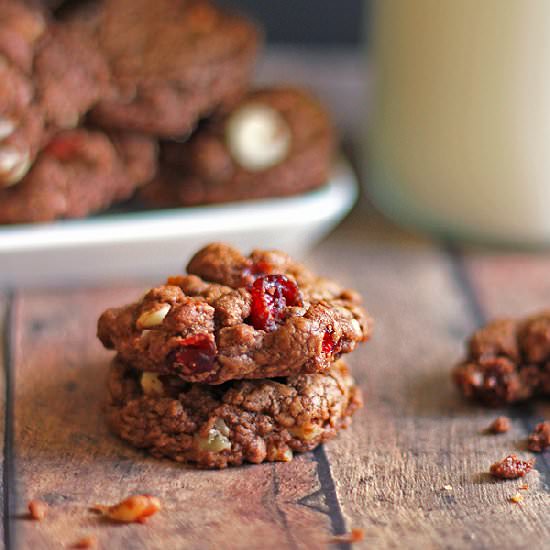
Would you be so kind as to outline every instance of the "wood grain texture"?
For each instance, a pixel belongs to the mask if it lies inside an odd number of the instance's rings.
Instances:
[[[6,540],[6,534],[5,525],[8,514],[7,483],[9,475],[6,458],[7,451],[6,444],[6,394],[9,363],[9,348],[6,341],[9,340],[9,308],[10,298],[8,294],[0,291],[0,450],[0,467],[2,471],[2,477],[0,483],[0,508],[4,521],[0,521],[0,544],[5,544]]]
[[[462,342],[478,323],[465,290],[458,282],[456,261],[442,248],[436,248],[428,242],[407,237],[373,221],[361,221],[359,212],[324,244],[313,257],[317,265],[338,275],[363,294],[376,323],[373,341],[350,358],[356,374],[367,391],[366,409],[356,419],[353,429],[327,450],[339,497],[348,525],[366,529],[366,547],[382,548],[544,548],[550,539],[550,527],[547,517],[549,497],[539,473],[533,473],[529,480],[531,488],[524,506],[512,505],[507,499],[517,491],[518,482],[496,483],[485,474],[491,463],[508,453],[517,451],[517,442],[525,438],[525,425],[519,420],[514,421],[512,431],[504,436],[488,436],[481,434],[498,412],[473,406],[463,401],[452,386],[449,375],[450,369],[462,352]]]
[[[502,294],[515,294],[494,272],[494,257],[462,258],[427,240],[408,236],[360,209],[310,256],[309,263],[323,274],[330,275],[360,290],[376,323],[375,338],[349,359],[367,395],[366,408],[356,416],[352,428],[323,448],[297,457],[292,463],[251,466],[219,472],[201,471],[149,458],[109,435],[100,408],[105,397],[104,380],[110,356],[94,338],[96,318],[105,307],[129,301],[142,293],[143,287],[18,293],[12,304],[12,366],[14,410],[13,479],[15,490],[10,524],[14,548],[63,548],[87,534],[98,536],[101,548],[151,548],[234,549],[242,548],[313,549],[326,547],[329,536],[355,527],[365,529],[366,541],[357,548],[544,548],[550,536],[547,514],[550,495],[540,470],[529,475],[529,490],[521,506],[508,502],[521,482],[494,482],[487,474],[490,463],[520,446],[526,435],[525,418],[533,419],[532,410],[513,416],[512,432],[497,437],[481,433],[500,412],[476,407],[462,400],[451,384],[449,371],[461,355],[464,338],[479,324],[481,315],[506,309]],[[146,525],[115,526],[104,522],[86,509],[94,503],[112,503],[136,491],[159,495],[165,508]],[[40,523],[17,518],[31,498],[41,498],[50,504],[49,516]],[[527,298],[534,305],[545,294],[545,282]],[[536,278],[530,270],[518,269],[517,277]]]
[[[14,450],[17,512],[23,513],[30,498],[42,499],[50,505],[49,515],[42,523],[15,518],[13,527],[16,548],[61,548],[88,534],[96,535],[104,548],[278,548],[320,548],[330,536],[332,510],[320,474],[323,466],[315,454],[306,454],[291,463],[238,468],[219,472],[188,469],[169,461],[158,461],[130,448],[108,433],[101,409],[105,396],[104,382],[110,354],[104,351],[94,337],[96,320],[101,310],[111,304],[122,303],[140,295],[144,289],[133,288],[105,291],[40,292],[20,294],[13,305],[16,324],[14,398],[15,413]],[[88,511],[88,507],[96,503],[114,503],[132,493],[150,493],[161,497],[164,509],[146,525],[109,525]]]

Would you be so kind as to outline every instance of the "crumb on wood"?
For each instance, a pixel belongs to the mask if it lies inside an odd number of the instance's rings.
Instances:
[[[498,434],[505,433],[509,431],[511,426],[510,419],[504,416],[499,416],[489,426],[485,432],[493,434]]]
[[[161,508],[161,504],[159,499],[150,495],[133,495],[112,506],[104,505],[95,505],[92,510],[100,513],[107,518],[117,522],[128,523],[145,523],[146,519],[158,512]]]
[[[45,502],[38,500],[34,499],[28,502],[28,508],[29,514],[31,519],[39,521],[43,520],[47,514],[48,506]]]
[[[330,539],[329,543],[357,543],[363,541],[365,537],[365,533],[363,529],[359,528],[354,528],[348,533],[343,534],[334,536]]]
[[[71,547],[71,548],[78,549],[84,549],[95,548],[97,545],[97,539],[95,536],[89,535],[80,539],[74,543]]]
[[[519,490],[527,491],[529,489],[529,485],[526,483],[523,484],[518,487]]]
[[[550,447],[550,421],[544,421],[536,426],[534,431],[529,435],[528,440],[528,450],[535,452],[541,452],[546,448]]]
[[[449,484],[447,484],[442,487],[442,490],[450,492],[451,491],[453,491],[453,486]]]
[[[490,470],[491,475],[500,479],[516,479],[525,476],[533,467],[535,463],[535,459],[525,460],[519,459],[516,455],[512,454],[507,456],[501,460],[491,465]]]
[[[520,504],[523,500],[524,498],[521,494],[517,493],[514,495],[513,495],[508,499],[513,503]]]

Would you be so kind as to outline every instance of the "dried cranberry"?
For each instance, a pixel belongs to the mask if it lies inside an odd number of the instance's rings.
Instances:
[[[301,295],[297,286],[294,282],[284,275],[265,275],[257,278],[251,286],[250,291],[252,298],[250,321],[256,330],[273,330],[278,322],[282,319],[286,306],[300,306],[303,304]]]
[[[172,353],[172,362],[182,366],[182,371],[186,374],[197,374],[210,371],[213,367],[216,354],[216,347],[214,342],[211,337],[206,334],[195,334],[181,341],[180,345]]]
[[[82,140],[71,135],[62,135],[53,139],[45,148],[45,152],[51,156],[62,162],[69,161],[73,158],[78,155],[82,148]]]
[[[325,332],[323,336],[322,347],[322,351],[327,355],[339,352],[341,348],[339,339],[338,342],[334,336],[334,330],[332,327],[328,327]]]

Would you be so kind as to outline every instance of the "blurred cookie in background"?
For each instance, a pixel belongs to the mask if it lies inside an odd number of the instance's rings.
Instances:
[[[0,190],[0,223],[23,223],[48,221],[65,218],[79,218],[108,207],[131,196],[137,187],[150,179],[156,168],[156,143],[149,138],[126,132],[113,132],[109,134],[93,130],[78,129],[60,133],[40,152],[34,165],[18,185]]]
[[[109,62],[117,92],[116,97],[103,99],[92,112],[91,119],[101,127],[127,129],[168,137],[184,135],[192,131],[198,119],[209,114],[223,105],[234,102],[247,88],[255,60],[260,37],[257,27],[245,18],[215,7],[206,0],[157,0],[152,10],[149,0],[106,0],[86,5],[72,13],[67,19],[94,38]]]
[[[310,93],[298,88],[282,87],[253,90],[228,113],[206,121],[186,143],[164,142],[161,151],[161,165],[158,177],[140,191],[140,197],[147,205],[158,207],[204,204],[297,194],[322,185],[328,181],[334,158],[335,133],[326,110]]]
[[[18,183],[30,169],[37,153],[53,135],[59,131],[76,127],[85,113],[102,97],[110,95],[110,77],[108,67],[103,58],[86,36],[80,36],[75,29],[52,23],[44,11],[24,3],[4,0],[0,5],[0,188]]]

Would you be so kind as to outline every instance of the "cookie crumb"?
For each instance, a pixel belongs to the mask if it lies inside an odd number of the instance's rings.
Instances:
[[[119,503],[111,506],[103,505],[96,505],[92,507],[92,510],[99,512],[106,517],[114,521],[125,523],[144,523],[147,518],[158,512],[161,508],[160,500],[150,495],[132,495]]]
[[[453,486],[449,484],[442,486],[442,490],[447,491],[453,491]]]
[[[95,536],[89,535],[80,539],[74,543],[71,547],[71,548],[76,549],[86,549],[93,548],[97,546],[97,539]]]
[[[501,479],[516,479],[525,476],[533,467],[535,463],[535,459],[531,459],[526,461],[520,459],[515,455],[512,454],[507,456],[501,460],[491,465],[490,472],[494,477]]]
[[[509,498],[510,502],[517,504],[519,504],[523,501],[524,497],[521,494],[517,493],[516,494],[510,497]]]
[[[329,541],[331,543],[349,543],[351,544],[361,542],[365,539],[365,533],[363,529],[359,528],[353,528],[351,532],[340,535],[333,536]]]
[[[529,489],[529,485],[526,483],[523,484],[518,487],[519,490],[522,490],[527,491]]]
[[[493,434],[498,434],[505,433],[509,431],[511,426],[510,419],[504,416],[499,416],[489,426],[485,432]]]
[[[47,514],[48,506],[45,502],[38,500],[31,500],[28,504],[29,515],[31,519],[39,521],[43,520]]]
[[[534,431],[529,435],[528,440],[528,450],[535,452],[541,452],[548,447],[550,447],[550,421],[544,421],[536,426]]]

